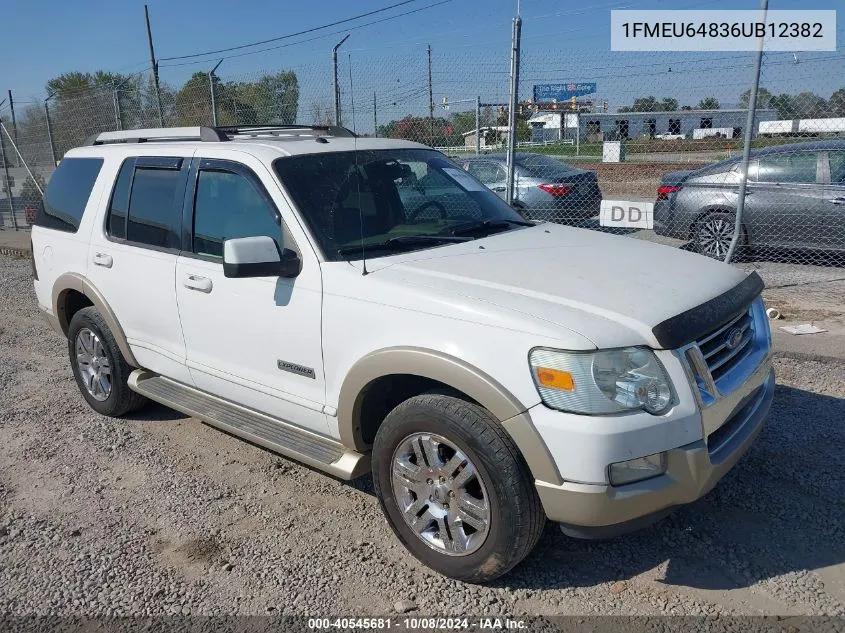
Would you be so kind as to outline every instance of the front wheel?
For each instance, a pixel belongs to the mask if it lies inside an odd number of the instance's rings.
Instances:
[[[527,556],[541,535],[545,518],[530,472],[518,449],[496,419],[482,407],[451,396],[433,394],[413,397],[397,406],[387,417],[377,433],[373,448],[373,481],[382,509],[396,535],[413,555],[432,569],[451,578],[471,582],[486,582],[505,574]]]

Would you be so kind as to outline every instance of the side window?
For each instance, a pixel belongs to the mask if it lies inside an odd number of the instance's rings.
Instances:
[[[134,157],[125,160],[121,167],[112,193],[106,229],[107,234],[111,237],[122,239],[126,239],[126,221],[128,213],[130,189],[135,163]]]
[[[199,172],[195,199],[193,239],[192,251],[197,254],[223,258],[223,240],[242,237],[269,236],[280,246],[281,226],[275,209],[262,191],[245,176],[228,171],[203,169]]]
[[[501,181],[505,171],[499,167],[496,163],[485,161],[469,162],[468,171],[484,184],[489,184]]]
[[[830,181],[832,184],[845,185],[845,151],[830,151],[828,154],[829,158],[830,174]]]
[[[36,213],[35,225],[67,232],[77,232],[90,195],[103,163],[101,158],[64,158],[52,176],[46,189],[43,201]]]
[[[184,194],[183,180],[179,169],[151,167],[136,165],[129,200],[128,217],[126,232],[127,241],[164,248],[179,249],[181,244],[180,232],[181,212],[181,205]]]
[[[817,153],[796,153],[794,154],[779,154],[760,157],[758,168],[758,182],[784,183],[815,183],[817,170]]]

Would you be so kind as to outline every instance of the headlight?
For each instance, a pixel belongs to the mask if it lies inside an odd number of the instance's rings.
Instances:
[[[544,403],[548,406],[560,410],[591,415],[610,414],[640,409],[656,415],[664,412],[672,405],[674,398],[670,380],[664,368],[652,351],[645,348],[629,347],[591,352],[569,352],[544,348],[534,348],[529,355],[529,361],[535,384]]]

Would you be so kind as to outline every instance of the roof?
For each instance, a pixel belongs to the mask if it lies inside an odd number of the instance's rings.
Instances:
[[[834,149],[835,150],[845,150],[845,139],[831,139],[827,140],[822,140],[793,143],[785,143],[751,151],[753,156],[761,156],[776,153],[803,151],[821,151]]]
[[[620,115],[631,116],[691,116],[729,114],[747,114],[748,110],[739,108],[735,109],[698,109],[688,110],[660,111],[614,112],[616,113],[604,112],[581,113],[582,117],[619,117]],[[761,113],[776,113],[776,110],[769,108],[758,108],[756,111],[758,115]]]
[[[501,132],[505,132],[509,130],[509,126],[481,126],[480,129],[481,131],[492,130],[500,131]],[[469,131],[462,134],[462,136],[467,136],[475,134],[478,130],[474,129]]]

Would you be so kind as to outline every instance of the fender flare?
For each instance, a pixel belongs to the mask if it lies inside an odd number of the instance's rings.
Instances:
[[[128,343],[124,332],[114,313],[100,291],[96,289],[86,277],[77,273],[64,273],[58,277],[54,283],[52,293],[52,304],[53,314],[63,334],[67,336],[69,325],[69,321],[64,307],[66,294],[70,291],[78,291],[88,298],[104,319],[127,363],[134,368],[140,367]]]
[[[354,364],[346,375],[340,391],[337,410],[338,427],[341,441],[348,448],[361,451],[370,450],[361,435],[361,407],[367,386],[377,379],[391,375],[414,375],[438,381],[460,391],[485,408],[497,418],[519,448],[535,478],[547,482],[562,482],[561,478],[550,452],[534,426],[526,407],[497,381],[463,360],[438,351],[414,347],[391,347],[369,353]]]

